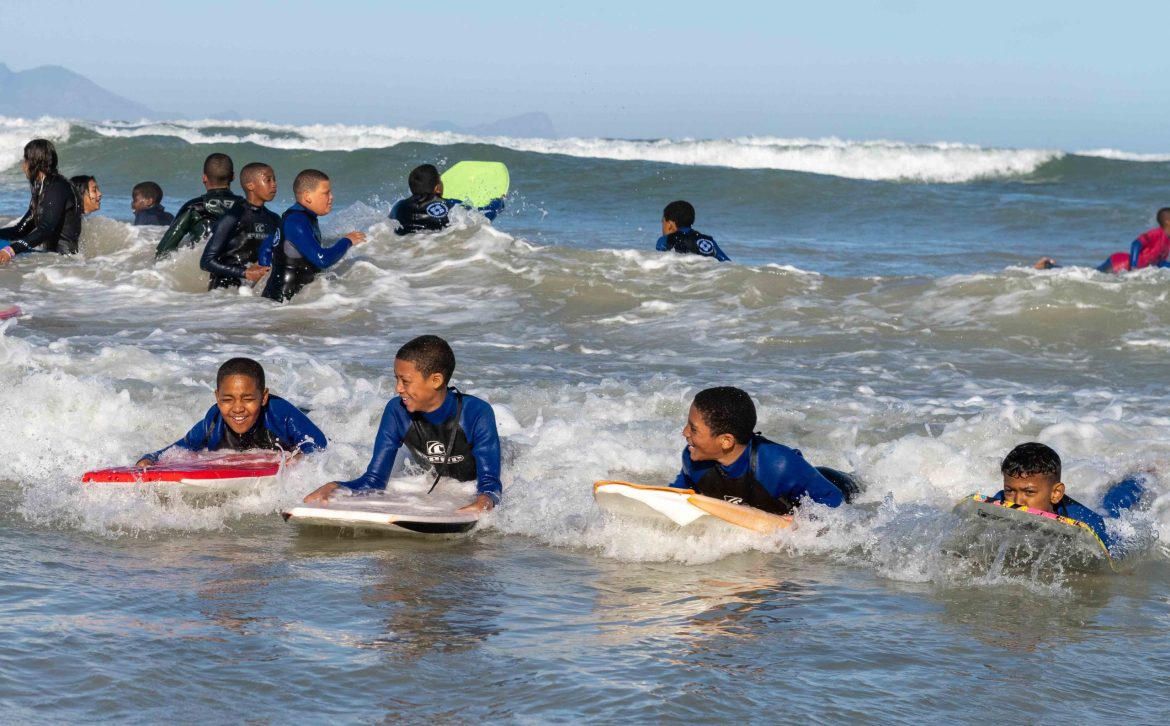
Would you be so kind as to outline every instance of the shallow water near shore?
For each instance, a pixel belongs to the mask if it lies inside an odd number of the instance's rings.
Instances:
[[[153,263],[159,230],[128,227],[118,192],[151,175],[163,183],[171,210],[195,192],[188,174],[210,150],[211,128],[64,127],[55,128],[66,171],[97,173],[107,193],[106,211],[85,221],[83,256],[25,258],[0,271],[0,307],[18,302],[26,315],[0,324],[0,417],[0,698],[10,721],[240,722],[325,721],[742,721],[767,714],[780,721],[1048,721],[1065,718],[1159,722],[1169,706],[1170,561],[1162,544],[1170,537],[1170,443],[1164,355],[1170,347],[1169,270],[1142,271],[1119,279],[1076,266],[1042,274],[1024,266],[1042,253],[1092,265],[1152,224],[1152,180],[1164,178],[1166,162],[1024,150],[725,140],[732,161],[713,167],[702,143],[526,143],[426,135],[394,140],[387,131],[217,126],[217,149],[277,166],[281,210],[295,169],[312,164],[330,171],[340,192],[326,234],[367,228],[372,239],[290,304],[276,307],[247,290],[208,292],[193,249]],[[443,543],[293,529],[277,513],[323,481],[360,474],[392,384],[388,366],[398,345],[424,332],[452,340],[459,361],[455,383],[494,404],[504,439],[505,504],[470,539]],[[677,472],[686,408],[697,390],[730,382],[753,393],[765,434],[800,448],[811,462],[856,472],[868,487],[856,509],[804,508],[794,529],[771,536],[698,536],[609,518],[592,505],[590,484],[604,477],[663,484]],[[1069,493],[1093,507],[1111,480],[1147,471],[1154,506],[1112,524],[1140,551],[1119,574],[1065,572],[1057,561],[1036,569],[979,568],[945,553],[959,497],[998,489],[998,461],[1022,440],[1042,440],[1061,451]],[[211,404],[215,367],[233,354],[262,360],[273,392],[305,408],[331,439],[329,451],[293,466],[272,486],[223,500],[160,499],[150,488],[83,489],[81,471],[126,462],[181,436]],[[509,209],[492,227],[470,213],[439,235],[397,238],[384,219],[409,167],[423,161],[477,157],[508,161],[514,180]],[[720,265],[651,251],[663,203],[688,196],[735,263]],[[28,191],[10,166],[0,171],[0,218],[20,215]],[[23,138],[33,127],[8,123],[0,132]]]

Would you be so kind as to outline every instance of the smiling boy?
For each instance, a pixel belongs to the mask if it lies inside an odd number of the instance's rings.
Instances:
[[[245,193],[245,201],[228,210],[216,223],[214,230],[201,255],[200,267],[210,273],[209,290],[238,287],[244,282],[255,284],[269,271],[273,248],[279,241],[280,218],[264,205],[276,196],[277,185],[273,169],[267,164],[254,162],[246,165],[240,172],[240,183]]]
[[[155,464],[163,453],[175,447],[191,451],[274,449],[308,454],[327,447],[327,439],[318,427],[302,412],[284,399],[271,395],[265,385],[265,374],[259,362],[246,358],[233,358],[222,364],[217,373],[215,394],[216,404],[209,409],[203,420],[196,424],[184,438],[165,448],[141,457],[136,465],[146,467]]]
[[[782,515],[790,514],[804,496],[835,508],[846,501],[843,491],[805,460],[800,451],[771,441],[753,431],[757,421],[756,411],[750,396],[739,388],[717,387],[701,391],[695,397],[682,433],[688,444],[682,454],[682,469],[671,487],[693,490],[700,494]]]
[[[304,498],[305,503],[326,503],[333,492],[343,487],[350,490],[385,490],[399,447],[405,444],[416,464],[433,468],[435,475],[432,491],[443,475],[461,481],[477,480],[477,499],[460,511],[483,511],[492,509],[500,501],[502,490],[500,479],[500,445],[494,413],[489,403],[448,386],[455,367],[455,357],[448,343],[438,336],[424,335],[411,340],[398,350],[394,363],[397,396],[386,405],[375,440],[371,461],[365,473],[356,480],[326,483]]]

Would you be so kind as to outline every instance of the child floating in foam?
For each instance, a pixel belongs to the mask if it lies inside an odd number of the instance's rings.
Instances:
[[[448,343],[438,336],[424,335],[411,340],[398,350],[394,363],[397,396],[386,405],[375,440],[373,454],[366,472],[356,480],[326,483],[304,498],[305,503],[326,503],[333,492],[343,487],[350,490],[382,490],[386,487],[398,450],[405,444],[416,464],[435,469],[434,487],[444,475],[460,481],[477,480],[477,499],[459,511],[486,511],[498,504],[502,493],[500,478],[500,444],[493,410],[488,403],[448,385],[455,368],[455,357]]]
[[[662,236],[657,240],[656,247],[657,251],[673,251],[679,253],[713,257],[719,261],[730,261],[729,257],[722,251],[712,237],[692,229],[696,215],[694,207],[688,202],[679,200],[670,203],[664,208],[662,220]]]
[[[300,172],[294,180],[293,187],[296,203],[284,212],[280,221],[279,242],[274,248],[271,260],[272,272],[263,292],[264,297],[281,302],[289,300],[314,280],[317,274],[341,260],[350,249],[365,242],[367,235],[358,231],[351,231],[328,247],[323,246],[318,218],[331,212],[334,200],[330,178],[325,173],[314,169],[307,169]]]
[[[1113,254],[1097,267],[1098,271],[1115,273],[1148,267],[1170,267],[1170,212],[1170,208],[1160,208],[1155,216],[1158,226],[1145,232],[1132,242],[1130,252],[1117,252]],[[1059,266],[1053,258],[1044,257],[1035,263],[1035,269],[1050,269]]]
[[[1065,485],[1061,482],[1062,464],[1060,457],[1052,448],[1040,443],[1030,442],[1015,446],[1002,461],[1003,489],[992,497],[992,501],[1005,502],[1041,512],[1048,512],[1087,524],[1111,553],[1116,554],[1120,543],[1107,530],[1102,516],[1065,494]],[[1141,500],[1143,490],[1141,483],[1135,478],[1127,478],[1111,487],[1105,498],[1105,508],[1113,517]]]
[[[775,514],[786,515],[805,497],[832,507],[840,506],[858,490],[848,475],[830,470],[819,470],[807,462],[799,451],[771,441],[753,432],[757,421],[754,404],[747,393],[735,387],[717,387],[701,391],[695,397],[682,432],[687,444],[682,454],[682,469],[671,487],[693,490],[699,494],[753,507]],[[823,472],[833,474],[832,481]]]
[[[461,200],[444,198],[444,185],[440,174],[434,165],[426,164],[417,167],[410,172],[407,182],[412,196],[397,201],[393,206],[388,216],[399,224],[394,233],[401,235],[424,231],[438,231],[448,226],[450,210],[456,206],[472,206]],[[479,208],[488,220],[493,220],[504,207],[504,199],[494,199],[487,206]]]
[[[270,395],[266,387],[264,370],[258,362],[247,358],[233,358],[222,364],[217,373],[215,394],[216,404],[208,410],[203,420],[196,424],[184,438],[165,448],[142,456],[136,465],[146,467],[156,464],[163,453],[173,448],[197,451],[268,449],[309,454],[327,447],[327,438],[305,414],[282,398]]]

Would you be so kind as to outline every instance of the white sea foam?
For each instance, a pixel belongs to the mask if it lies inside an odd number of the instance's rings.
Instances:
[[[1115,160],[1138,162],[1163,162],[1170,161],[1170,154],[1166,153],[1139,153],[1107,148],[1079,151],[1074,153],[1079,156],[1092,157]]]
[[[46,138],[55,142],[65,141],[69,138],[70,126],[68,121],[56,118],[44,117],[37,119],[23,119],[0,116],[0,170],[7,169],[21,161],[25,144],[33,138]]]
[[[853,141],[834,138],[784,138],[764,136],[723,139],[631,140],[594,138],[528,139],[495,136],[483,137],[388,126],[328,124],[291,125],[249,121],[205,120],[126,123],[108,122],[84,125],[103,136],[125,138],[156,136],[178,137],[192,144],[228,144],[251,143],[272,148],[293,150],[338,151],[384,148],[412,142],[440,145],[463,143],[489,144],[520,151],[587,158],[659,162],[692,166],[800,171],[855,179],[955,183],[976,179],[1029,174],[1042,164],[1061,157],[1061,151],[1031,149],[996,149],[956,143],[913,144],[891,140]]]

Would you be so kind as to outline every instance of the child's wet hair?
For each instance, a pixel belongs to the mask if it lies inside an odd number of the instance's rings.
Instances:
[[[253,182],[264,170],[272,171],[272,167],[266,163],[258,162],[251,162],[243,167],[240,173],[240,183],[242,187],[245,184]]]
[[[151,200],[153,204],[157,204],[161,202],[163,198],[163,191],[158,183],[151,181],[144,181],[135,185],[132,190],[132,197],[147,200]]]
[[[403,345],[396,353],[396,359],[412,363],[425,376],[429,376],[435,373],[440,373],[443,377],[445,386],[451,380],[455,367],[455,356],[449,344],[442,338],[432,335],[424,335],[415,338]]]
[[[1169,207],[1159,209],[1156,215],[1156,221],[1159,226],[1165,226],[1170,219],[1170,207]]]
[[[421,195],[434,193],[435,188],[441,181],[441,176],[435,166],[431,164],[424,164],[417,167],[410,172],[408,179],[408,185],[412,195]]]
[[[218,390],[228,376],[240,375],[252,378],[257,384],[258,389],[262,390],[266,387],[264,370],[258,362],[250,358],[239,357],[230,359],[221,365],[217,373],[216,386]]]
[[[208,183],[217,186],[228,186],[234,177],[234,164],[230,156],[217,152],[209,155],[205,160],[203,167],[203,173],[207,178]]]
[[[757,421],[756,409],[749,395],[743,390],[733,387],[716,387],[700,391],[695,397],[692,403],[713,435],[731,434],[739,444],[745,444],[750,441]]]
[[[1017,446],[1008,453],[1001,463],[1001,472],[1004,476],[1014,479],[1026,478],[1039,475],[1050,477],[1055,482],[1059,482],[1062,474],[1062,464],[1059,455],[1051,448],[1043,444],[1035,442],[1028,442]]]
[[[695,218],[695,209],[689,202],[682,200],[678,200],[670,203],[664,208],[663,217],[665,221],[673,222],[681,229],[690,227],[694,224]]]
[[[303,194],[315,191],[322,183],[330,180],[329,176],[323,172],[315,169],[306,169],[297,174],[293,184],[294,196],[298,198]]]

